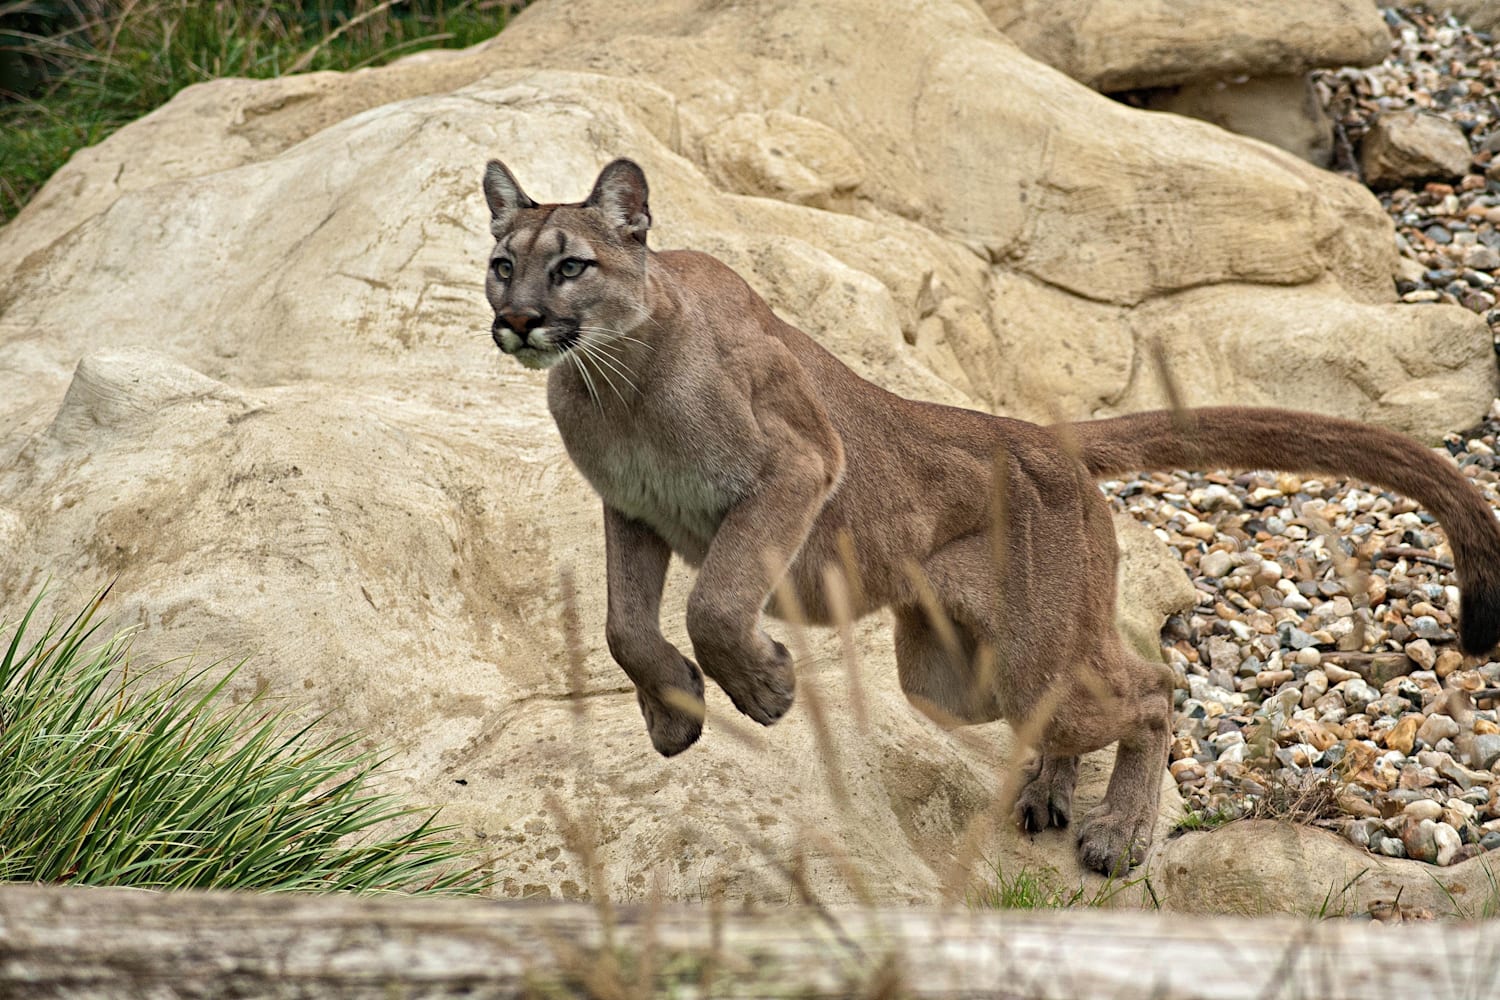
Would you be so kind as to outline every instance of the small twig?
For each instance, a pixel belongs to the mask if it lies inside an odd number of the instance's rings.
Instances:
[[[1451,571],[1455,568],[1453,562],[1438,556],[1429,550],[1406,546],[1390,546],[1380,549],[1375,558],[1384,560],[1393,561],[1404,559],[1425,563],[1446,571]]]

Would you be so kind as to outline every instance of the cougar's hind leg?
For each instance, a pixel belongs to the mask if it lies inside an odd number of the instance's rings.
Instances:
[[[968,629],[956,622],[947,622],[948,629],[937,628],[922,608],[909,606],[896,608],[895,646],[899,682],[908,699],[922,712],[944,726],[991,721],[997,717],[992,690],[979,690],[974,663],[976,646]]]
[[[1085,683],[1062,706],[1042,742],[1043,761],[1058,754],[1087,752],[1118,741],[1115,763],[1104,799],[1078,824],[1078,847],[1081,861],[1089,868],[1104,874],[1121,874],[1142,861],[1151,842],[1159,806],[1161,781],[1170,739],[1171,673],[1162,663],[1151,663],[1125,650],[1112,633],[1099,651],[1094,678],[1104,683]]]
[[[928,687],[923,695],[963,722],[982,722],[1006,716],[1021,706],[1027,713],[1046,710],[1051,669],[1058,656],[1071,660],[1068,650],[1049,647],[1044,630],[1035,627],[1035,617],[1025,608],[1020,616],[1028,625],[1006,624],[1002,598],[1003,583],[995,569],[993,552],[988,539],[971,539],[938,552],[923,568],[954,619],[967,625],[957,628],[964,641],[963,662],[946,670],[928,668],[920,681]],[[1017,821],[1026,832],[1070,825],[1078,768],[1078,756],[1068,753],[1038,755],[1021,771],[1022,785],[1013,810]],[[947,664],[952,658],[934,654],[926,662]],[[910,696],[914,689],[903,672],[903,686]],[[1040,719],[1043,732],[1049,726]],[[898,654],[901,634],[898,625]]]
[[[1026,833],[1036,833],[1049,827],[1064,828],[1070,824],[1072,817],[1072,801],[1078,775],[1079,757],[1075,755],[1038,755],[1027,764],[1022,774],[1022,786],[1014,807],[1016,822]]]

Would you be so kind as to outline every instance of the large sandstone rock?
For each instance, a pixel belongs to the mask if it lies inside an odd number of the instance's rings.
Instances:
[[[1118,318],[1191,289],[1195,307],[1235,319],[1223,327],[1200,327],[1199,343],[1212,344],[1217,331],[1267,345],[1264,354],[1225,366],[1210,380],[1236,389],[1204,392],[1198,401],[1242,402],[1247,395],[1374,420],[1387,419],[1379,399],[1412,381],[1399,362],[1373,382],[1358,368],[1378,363],[1368,330],[1393,309],[1395,257],[1389,221],[1368,191],[1258,143],[1239,141],[1201,122],[1138,112],[1094,97],[1017,55],[965,6],[767,3],[719,10],[672,34],[606,0],[579,0],[566,18],[523,17],[527,44],[547,47],[554,63],[587,67],[611,60],[649,77],[675,96],[683,151],[717,177],[733,177],[712,137],[748,107],[766,115],[781,108],[840,133],[857,152],[863,180],[849,192],[864,219],[901,216],[984,255],[985,302],[968,297],[975,281],[962,260],[936,268],[916,257],[863,253],[860,243],[833,252],[898,290],[904,336],[927,367],[970,396],[1033,418],[1121,412],[1118,372],[1147,378],[1141,345],[1168,332],[1163,308],[1125,344]],[[1462,309],[1418,312],[1396,308],[1403,334],[1383,343],[1442,359],[1415,376],[1451,403],[1446,412],[1397,423],[1430,438],[1460,409],[1477,417],[1494,395],[1497,381],[1484,323]],[[1316,320],[1277,294],[1287,286],[1309,286],[1330,279],[1323,294],[1344,301]],[[1318,369],[1320,390],[1287,392],[1285,374]],[[525,59],[521,32],[498,37],[491,46],[514,59]],[[1063,389],[1077,370],[1110,387]],[[804,39],[816,39],[818,75],[806,75]],[[1019,332],[998,351],[989,327]],[[760,183],[735,190],[763,196]]]
[[[477,179],[484,159],[499,154],[538,199],[579,199],[602,163],[620,154],[639,159],[651,179],[655,245],[704,248],[734,265],[781,311],[867,376],[901,393],[1041,418],[1106,414],[1155,400],[1146,350],[1162,338],[1191,399],[1327,408],[1433,435],[1477,418],[1495,388],[1486,329],[1462,310],[1395,305],[1389,223],[1362,189],[1204,125],[1119,107],[1022,55],[966,3],[870,2],[630,5],[582,0],[534,5],[492,44],[378,70],[200,86],[73,160],[0,236],[0,608],[10,618],[49,577],[55,604],[72,605],[112,578],[116,621],[141,624],[139,656],[250,656],[238,683],[395,747],[405,795],[438,804],[496,859],[508,893],[583,894],[591,882],[565,842],[591,841],[611,894],[790,899],[797,865],[823,898],[938,899],[959,858],[1055,865],[1074,877],[1067,834],[1023,840],[989,814],[1013,762],[1003,725],[944,734],[910,709],[895,686],[888,623],[877,617],[858,627],[864,712],[856,711],[836,637],[816,634],[801,669],[803,702],[774,730],[752,732],[714,690],[703,744],[669,762],[651,752],[630,690],[604,650],[599,505],[566,461],[545,410],[541,378],[496,356],[480,286],[490,237]],[[1182,583],[1137,536],[1126,545],[1124,620],[1138,645],[1183,598]],[[574,576],[582,664],[570,667],[558,598],[561,570]],[[686,574],[672,576],[663,623],[679,644]],[[1100,797],[1107,753],[1090,760],[1079,808]],[[830,722],[813,726],[812,696]]]
[[[994,810],[1017,762],[1007,727],[997,723],[951,737],[911,709],[894,681],[889,622],[878,618],[858,626],[856,696],[836,637],[791,635],[794,647],[810,642],[799,672],[803,705],[769,732],[745,722],[714,688],[702,743],[682,757],[664,761],[649,747],[630,685],[609,658],[603,642],[602,535],[597,504],[560,454],[542,399],[517,368],[422,387],[412,399],[395,383],[351,389],[307,379],[275,387],[231,388],[148,349],[134,348],[85,355],[51,424],[28,441],[0,486],[16,525],[5,542],[8,608],[65,566],[78,577],[54,582],[57,595],[77,603],[85,589],[113,577],[116,620],[144,624],[137,655],[247,654],[236,697],[261,688],[290,708],[316,708],[396,749],[411,798],[447,804],[445,815],[495,858],[506,894],[584,895],[588,874],[561,849],[575,836],[599,850],[612,894],[642,897],[656,884],[672,898],[788,899],[796,893],[784,867],[795,859],[824,900],[937,900],[955,880],[952,862],[971,824],[989,831],[975,860],[1060,866],[1075,878],[1066,834],[1024,839]],[[1191,600],[1191,589],[1141,525],[1122,521],[1130,559],[1121,614],[1139,631]],[[582,655],[578,678],[570,678],[558,584],[560,570],[575,574]],[[681,625],[687,580],[679,572],[671,581],[664,618],[669,638],[688,649]],[[1081,787],[1081,806],[1101,798],[1112,754],[1091,757]],[[1167,782],[1162,832],[1172,823],[1176,793]],[[826,726],[815,726],[808,699],[824,707]]]
[[[1336,917],[1403,913],[1469,919],[1489,917],[1496,903],[1493,864],[1481,856],[1447,868],[1373,855],[1328,831],[1282,821],[1239,821],[1213,831],[1184,834],[1162,846],[1152,858],[1147,874],[1160,904],[1165,908],[1189,912],[1249,915],[1283,914]]]
[[[1380,63],[1390,43],[1378,7],[1372,0],[1312,0],[1293,6],[1279,0],[978,0],[995,24],[1032,56],[1103,92],[1302,73],[1311,68]]]
[[[993,21],[1030,55],[1103,92],[1129,91],[1142,106],[1189,116],[1277,146],[1321,167],[1328,165],[1333,143],[1332,125],[1309,86],[1308,69],[1380,63],[1390,45],[1386,29],[1374,0],[1323,0],[1295,5],[1269,0],[1188,0],[1184,2],[1125,0],[979,0]]]

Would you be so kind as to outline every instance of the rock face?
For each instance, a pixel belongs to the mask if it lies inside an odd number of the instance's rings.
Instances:
[[[1148,876],[1163,907],[1180,911],[1253,915],[1288,913],[1301,916],[1334,917],[1387,913],[1392,906],[1425,916],[1447,916],[1478,920],[1493,899],[1491,867],[1482,856],[1439,870],[1413,861],[1375,856],[1356,849],[1331,832],[1291,823],[1265,820],[1236,822],[1212,831],[1185,834],[1169,842],[1152,859]],[[1427,828],[1444,827],[1424,819]]]
[[[979,0],[994,23],[1029,54],[1089,86],[1105,92],[1221,81],[1236,77],[1295,75],[1312,68],[1379,63],[1389,43],[1377,5],[1369,0],[1316,0],[1296,5],[1294,12],[1277,0],[1060,0]]]
[[[1306,75],[1308,69],[1380,63],[1388,47],[1388,33],[1373,0],[1318,0],[1293,7],[1270,0],[1189,0],[1180,4],[1161,0],[1066,0],[1060,3],[1031,0],[979,0],[995,24],[1030,55],[1102,92],[1134,91],[1144,106],[1190,116],[1277,146],[1321,167],[1328,165],[1333,139],[1331,124],[1312,95]]]
[[[801,869],[823,899],[933,900],[962,880],[955,858],[1072,866],[1068,835],[1023,840],[989,814],[1011,759],[1003,725],[944,734],[907,707],[895,684],[888,622],[875,617],[856,628],[862,696],[853,695],[837,636],[814,635],[800,671],[800,706],[772,731],[752,731],[714,689],[703,743],[672,761],[652,753],[630,689],[604,649],[599,504],[566,461],[545,408],[542,379],[496,356],[480,285],[490,237],[478,179],[485,158],[501,155],[537,199],[578,200],[606,160],[628,154],[644,165],[652,186],[653,245],[708,250],[737,268],[780,311],[879,384],[909,395],[1038,418],[1104,415],[1161,401],[1147,357],[1156,340],[1189,401],[1278,403],[1363,417],[1429,436],[1474,421],[1494,394],[1486,328],[1464,310],[1394,304],[1390,226],[1367,191],[1199,123],[1122,108],[1023,56],[965,2],[537,3],[491,44],[371,71],[201,85],[70,162],[0,238],[0,611],[9,620],[50,576],[56,603],[73,604],[112,579],[115,621],[141,624],[138,656],[250,656],[239,682],[394,746],[410,799],[438,804],[506,870],[505,893],[579,895],[598,890],[566,844],[592,843],[611,895],[793,899],[787,872]],[[1139,535],[1127,540],[1122,619],[1138,644],[1185,597]],[[580,656],[571,667],[557,581],[573,572]],[[662,621],[681,647],[685,573],[671,578]],[[1100,797],[1107,753],[1088,762],[1079,809]]]
[[[276,702],[323,711],[395,748],[415,801],[446,803],[445,816],[496,858],[506,895],[585,896],[589,877],[562,848],[582,837],[601,853],[611,896],[641,899],[657,886],[671,898],[791,899],[785,866],[796,860],[821,898],[933,901],[954,881],[953,860],[970,826],[988,830],[980,857],[1030,865],[1071,863],[1071,838],[1060,833],[1027,841],[994,811],[1014,760],[1010,731],[1000,723],[949,736],[911,709],[894,681],[887,619],[861,622],[856,635],[860,671],[851,683],[836,636],[815,635],[799,672],[800,709],[765,733],[737,716],[727,699],[711,688],[708,732],[688,755],[665,761],[650,749],[631,688],[604,648],[599,507],[562,457],[539,392],[518,372],[447,371],[407,397],[399,383],[360,379],[357,390],[306,379],[273,387],[231,388],[152,351],[134,347],[84,356],[51,423],[28,441],[0,487],[17,526],[6,541],[7,609],[13,609],[57,567],[75,567],[81,575],[65,596],[116,578],[115,618],[145,625],[137,653],[164,657],[208,649],[251,656],[238,696],[265,687]],[[1130,622],[1154,622],[1183,605],[1186,582],[1137,523],[1120,524],[1131,559],[1122,614]],[[575,574],[582,654],[576,686],[570,677],[558,583],[560,570]],[[667,635],[683,648],[684,574],[675,574],[666,604]],[[1106,751],[1086,762],[1080,802],[1101,797],[1112,755]],[[809,702],[826,707],[827,728],[814,726]],[[1162,833],[1173,820],[1174,789],[1166,793]]]

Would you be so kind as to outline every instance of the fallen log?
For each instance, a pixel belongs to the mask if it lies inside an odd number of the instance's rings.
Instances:
[[[1136,911],[995,911],[886,909],[771,909],[747,913],[706,907],[638,908],[615,912],[586,904],[275,894],[190,893],[0,885],[0,996],[34,998],[441,997],[602,996],[953,996],[1137,998],[1412,997],[1483,997],[1500,995],[1494,926],[1436,922],[1387,926],[1371,922],[1203,917]]]

